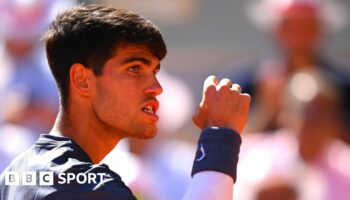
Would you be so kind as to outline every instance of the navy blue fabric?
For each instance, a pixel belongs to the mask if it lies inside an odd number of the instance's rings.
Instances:
[[[236,172],[241,142],[242,144],[242,140],[239,134],[230,129],[224,128],[210,127],[203,130],[200,136],[198,143],[198,147],[192,170],[192,176],[198,172],[207,171],[215,171],[224,173],[231,176],[235,183],[236,179]]]
[[[0,175],[0,200],[22,200],[26,199],[35,200],[54,200],[58,199],[71,200],[77,200],[84,199],[93,200],[97,199],[118,200],[136,200],[130,189],[124,184],[119,175],[110,170],[107,165],[101,164],[94,165],[88,155],[75,142],[68,138],[49,135],[41,135],[35,145],[14,160],[6,170]],[[50,171],[54,172],[54,185],[50,186],[45,186],[37,184],[30,186],[24,185],[11,186],[5,185],[5,172],[24,172],[33,171],[37,172],[44,171]],[[103,177],[97,176],[96,183],[93,182],[84,184],[79,184],[76,180],[68,184],[58,184],[58,173],[72,173],[77,174],[81,173],[88,174],[106,173]]]

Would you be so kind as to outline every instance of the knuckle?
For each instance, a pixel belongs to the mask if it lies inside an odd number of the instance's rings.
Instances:
[[[210,85],[209,87],[208,85],[207,91],[211,91],[216,90],[216,86],[214,85]]]
[[[217,77],[213,75],[208,76],[205,80],[205,83],[208,84],[214,84],[215,82],[216,79],[217,81]]]
[[[210,80],[215,79],[216,79],[216,76],[214,75],[210,75],[206,78],[208,79],[212,79]]]
[[[231,88],[227,85],[221,85],[218,91],[221,92],[225,91],[224,92],[231,90],[229,89]]]
[[[221,81],[225,83],[232,83],[232,81],[228,78],[223,78]]]
[[[231,94],[236,95],[234,96],[240,95],[240,92],[237,90],[231,90]]]
[[[240,87],[241,87],[238,83],[234,83],[233,86]]]
[[[251,100],[251,96],[249,94],[245,93],[243,94],[242,95],[246,101],[250,102]]]
[[[230,79],[226,78],[225,78],[221,80],[219,84],[220,86],[225,85],[231,87],[232,83],[232,81]]]
[[[209,85],[206,89],[204,93],[206,97],[207,96],[213,94],[213,93],[216,89],[217,88],[213,85]]]
[[[233,84],[231,88],[233,90],[231,91],[236,91],[240,92],[241,90],[241,86],[238,84]]]

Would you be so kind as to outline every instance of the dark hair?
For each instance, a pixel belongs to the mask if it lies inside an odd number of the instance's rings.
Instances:
[[[57,84],[60,95],[60,102],[65,109],[69,95],[69,75],[70,67],[75,63],[80,63],[87,67],[92,69],[95,75],[101,75],[103,67],[106,61],[115,55],[118,47],[129,44],[144,45],[160,60],[164,58],[167,50],[161,34],[158,28],[151,22],[141,17],[137,14],[123,9],[119,9],[97,5],[81,5],[70,9],[58,15],[56,19],[51,23],[50,28],[44,35],[42,39],[46,42],[46,50],[48,62]]]

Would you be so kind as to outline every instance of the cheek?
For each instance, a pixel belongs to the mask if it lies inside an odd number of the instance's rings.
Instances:
[[[124,132],[127,130],[128,124],[133,115],[133,111],[131,111],[131,107],[130,102],[128,102],[126,98],[124,98],[116,89],[112,91],[108,90],[100,91],[96,94],[93,104],[93,108],[96,118],[104,127],[108,127],[108,129],[118,130],[119,131]]]
[[[93,103],[95,111],[99,118],[103,121],[109,121],[110,123],[122,120],[136,112],[139,107],[140,98],[138,95],[139,91],[136,90],[129,81],[118,80],[118,82],[108,81],[98,82],[97,81],[95,94],[93,97]]]

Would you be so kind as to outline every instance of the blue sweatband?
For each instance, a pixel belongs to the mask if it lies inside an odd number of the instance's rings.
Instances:
[[[202,171],[215,171],[224,173],[232,177],[235,183],[236,177],[237,166],[240,148],[242,141],[240,135],[231,129],[225,128],[214,127],[210,127],[203,130],[200,136],[197,149],[196,156],[194,161],[191,175],[193,176],[195,174]]]

